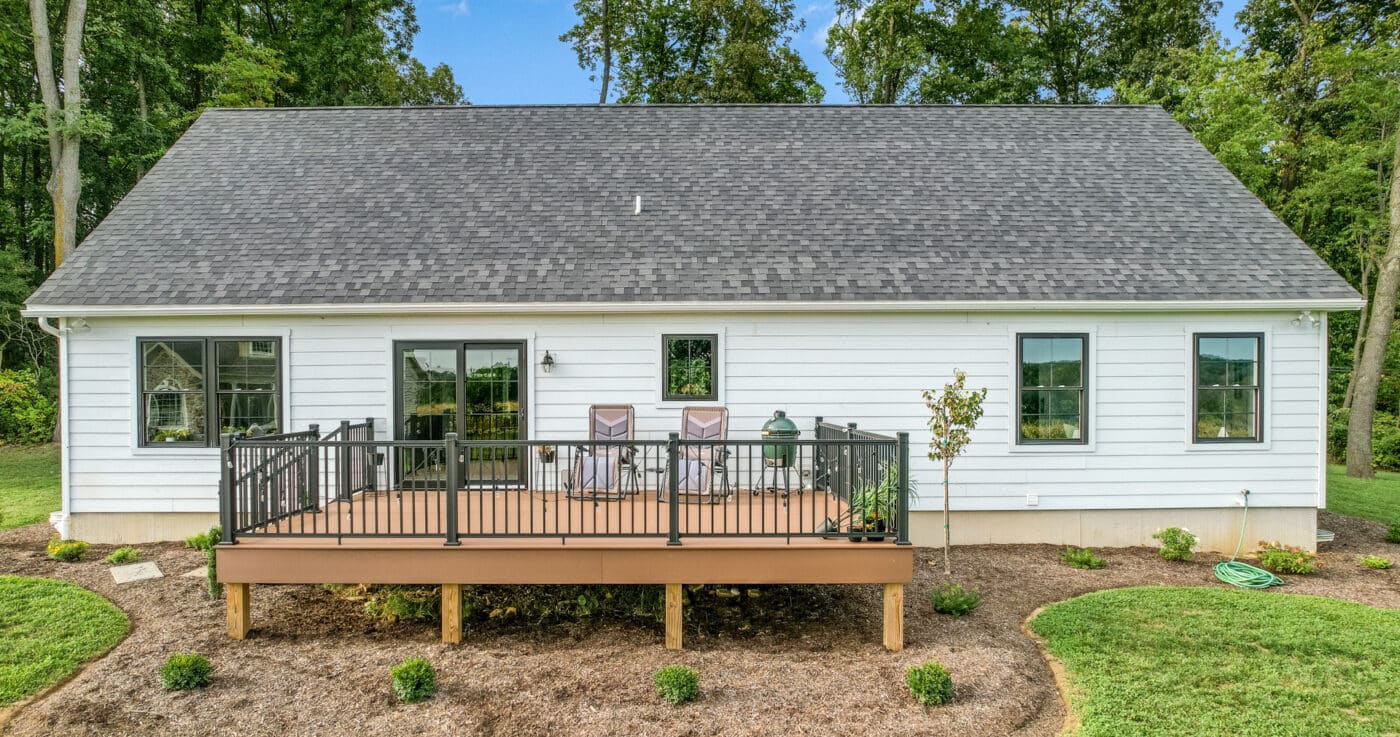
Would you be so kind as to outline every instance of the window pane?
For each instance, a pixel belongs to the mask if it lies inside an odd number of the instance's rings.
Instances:
[[[1257,430],[1257,389],[1245,389],[1204,387],[1197,390],[1197,438],[1255,438]]]
[[[141,345],[142,361],[143,391],[193,391],[202,392],[204,388],[204,341],[143,341]]]
[[[280,431],[277,413],[277,395],[272,393],[221,392],[218,397],[222,432],[229,433],[242,433],[249,432],[256,428],[267,434],[273,434]]]
[[[666,396],[714,396],[714,380],[712,369],[715,353],[715,339],[711,337],[679,338],[665,338],[666,359]]]
[[[402,352],[402,393],[403,421],[402,438],[412,440],[440,440],[449,432],[456,432],[457,397],[456,392],[458,351],[454,349],[423,349],[407,349]]]
[[[1082,367],[1084,339],[1079,337],[1026,337],[1021,339],[1021,378],[1023,387],[1082,387]]]
[[[160,391],[144,393],[145,413],[144,444],[185,442],[190,443],[201,443],[206,442],[204,400],[204,393]]]
[[[278,390],[279,347],[277,341],[216,341],[215,346],[218,389],[223,390],[254,391],[267,391],[274,392]]]
[[[1021,399],[1021,422],[1020,437],[1024,440],[1082,440],[1082,392],[1077,389],[1023,389]]]

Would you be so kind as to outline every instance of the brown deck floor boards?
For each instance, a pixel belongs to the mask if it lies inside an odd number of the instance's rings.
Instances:
[[[669,529],[670,504],[647,491],[612,500],[575,499],[557,491],[487,490],[457,491],[458,532],[465,539],[494,535],[549,538],[601,536],[613,542],[630,538],[657,538],[664,541]],[[307,535],[389,538],[419,535],[439,539],[446,535],[446,491],[405,490],[357,494],[351,501],[333,501],[318,509],[295,514],[257,529],[259,533],[296,538]],[[810,534],[828,519],[846,524],[847,505],[831,494],[809,490],[791,493],[787,499],[775,493],[740,490],[719,503],[685,502],[680,505],[680,533],[684,537],[751,541],[763,534],[785,539],[790,534]]]

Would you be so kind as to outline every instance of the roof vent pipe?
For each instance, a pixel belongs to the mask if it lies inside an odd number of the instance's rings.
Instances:
[[[641,198],[638,194],[635,199],[634,215],[640,215],[642,210]]]

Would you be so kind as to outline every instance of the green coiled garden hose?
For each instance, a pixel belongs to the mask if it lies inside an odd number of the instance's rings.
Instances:
[[[1239,587],[1253,589],[1264,589],[1285,584],[1282,579],[1267,571],[1236,560],[1243,544],[1247,520],[1249,490],[1242,490],[1244,497],[1244,511],[1242,517],[1241,531],[1235,552],[1230,560],[1218,563],[1214,569],[1215,576],[1223,582]]]

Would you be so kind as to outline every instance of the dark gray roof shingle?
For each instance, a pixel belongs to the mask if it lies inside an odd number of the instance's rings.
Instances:
[[[208,110],[30,299],[30,305],[187,305],[444,302],[465,303],[834,300],[1218,300],[1354,298],[1357,294],[1165,112],[1149,107],[524,106],[514,107]]]

